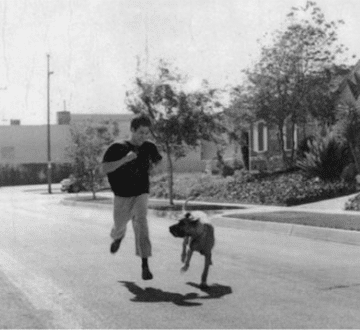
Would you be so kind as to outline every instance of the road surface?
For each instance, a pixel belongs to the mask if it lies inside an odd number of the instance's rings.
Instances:
[[[194,254],[189,272],[180,274],[180,260],[181,240],[171,236],[167,229],[175,220],[152,215],[149,220],[153,246],[153,256],[149,261],[155,278],[151,281],[142,281],[141,276],[140,259],[134,256],[134,239],[131,224],[118,253],[114,255],[109,254],[111,220],[112,214],[111,208],[100,208],[64,205],[59,202],[66,197],[57,190],[51,195],[46,194],[46,187],[29,186],[25,187],[0,187],[1,218],[0,225],[0,328],[236,328],[360,328],[359,304],[360,298],[360,248],[356,246],[313,240],[255,231],[246,231],[227,227],[216,221],[216,245],[214,251],[213,264],[209,274],[209,291],[198,288],[203,262],[201,255]]]

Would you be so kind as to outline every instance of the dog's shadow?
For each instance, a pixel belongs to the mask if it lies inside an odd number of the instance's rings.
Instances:
[[[125,281],[119,281],[119,283],[123,284],[135,297],[131,299],[131,301],[138,302],[170,302],[175,304],[179,306],[184,306],[189,307],[202,305],[201,303],[193,300],[202,299],[216,299],[220,298],[225,295],[233,292],[230,287],[217,284],[204,288],[194,283],[188,282],[187,284],[194,287],[199,289],[207,294],[207,296],[199,296],[199,294],[193,292],[185,294],[186,295],[182,294],[173,292],[167,292],[160,289],[153,288],[149,287],[144,289],[140,287],[133,282]]]
[[[187,282],[187,284],[198,289],[199,289],[204,292],[207,293],[207,296],[202,296],[201,299],[218,299],[224,296],[232,293],[232,290],[230,286],[226,286],[218,284],[212,284],[214,285],[204,287],[192,282]]]

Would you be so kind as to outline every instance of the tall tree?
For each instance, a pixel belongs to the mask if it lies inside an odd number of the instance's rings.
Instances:
[[[222,128],[217,117],[216,112],[221,106],[216,97],[216,90],[210,88],[205,80],[198,89],[190,90],[186,87],[189,80],[185,75],[182,75],[168,63],[161,59],[157,66],[154,74],[150,75],[138,71],[133,88],[127,92],[127,103],[129,110],[135,113],[142,112],[148,114],[153,121],[152,134],[156,143],[166,155],[169,187],[169,199],[170,205],[174,205],[173,198],[173,171],[174,173],[173,161],[185,156],[188,149],[193,149],[199,146],[201,140],[212,140],[217,138],[220,134]]]
[[[119,133],[119,128],[117,122],[106,122],[100,123],[89,122],[85,123],[72,125],[70,130],[71,134],[71,142],[67,149],[67,154],[71,161],[74,171],[75,177],[86,187],[92,191],[93,197],[96,200],[96,193],[97,189],[102,183],[104,179],[104,175],[101,170],[100,166],[104,149],[115,140]]]
[[[304,7],[293,7],[288,15],[285,29],[275,31],[270,37],[270,43],[263,45],[261,51],[260,59],[253,69],[246,70],[248,85],[252,92],[252,103],[258,119],[263,119],[269,124],[277,127],[280,147],[282,151],[284,163],[289,167],[293,165],[295,152],[294,142],[290,158],[286,152],[284,146],[284,125],[288,120],[294,132],[296,124],[305,123],[310,115],[325,123],[335,118],[335,109],[331,91],[331,82],[333,78],[333,66],[345,52],[346,48],[338,42],[337,30],[342,21],[336,21],[327,22],[320,8],[312,1],[308,1]]]

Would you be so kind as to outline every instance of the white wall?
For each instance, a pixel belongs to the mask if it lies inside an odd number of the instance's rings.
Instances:
[[[0,163],[20,164],[23,163],[47,163],[47,125],[42,125],[40,126],[0,126]],[[50,130],[51,134],[51,158],[53,162],[66,162],[66,147],[70,141],[70,135],[69,126],[65,125],[52,125]]]

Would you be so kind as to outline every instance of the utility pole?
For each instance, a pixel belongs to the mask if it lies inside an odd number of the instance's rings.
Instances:
[[[47,161],[48,159],[47,168],[48,187],[48,191],[50,195],[52,192],[51,186],[52,180],[52,173],[51,154],[51,142],[50,137],[51,139],[50,132],[50,81],[50,75],[54,73],[50,71],[50,56],[51,55],[47,54]]]
[[[252,139],[253,133],[253,124],[250,125],[249,134],[249,139],[248,143],[249,149],[249,158],[248,162],[249,172],[253,171],[252,170],[251,156],[252,152],[253,144],[253,137]]]

